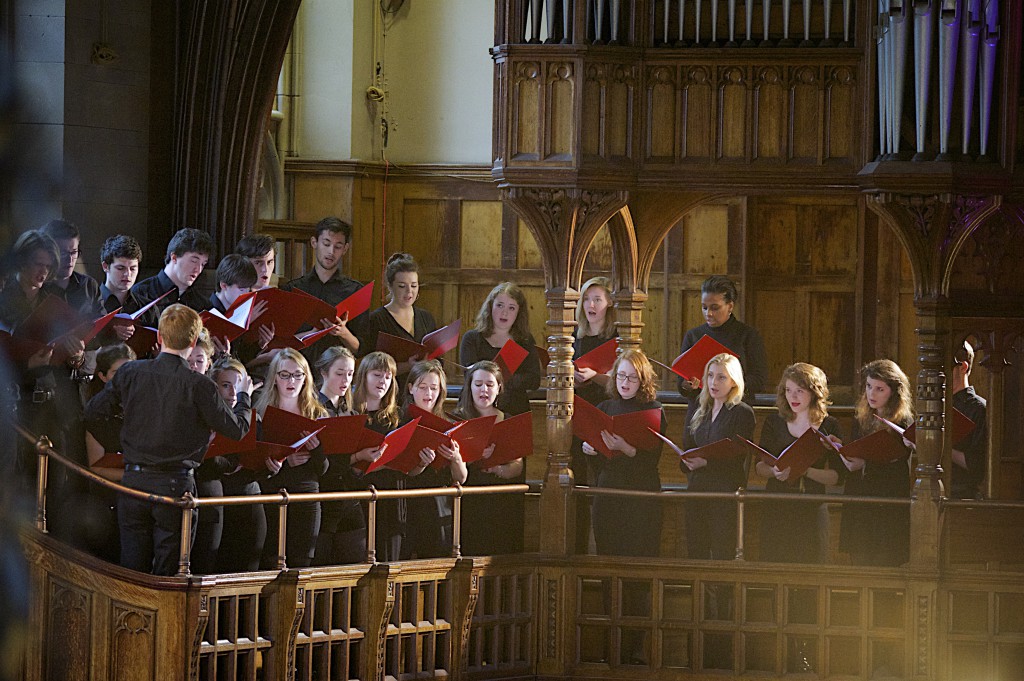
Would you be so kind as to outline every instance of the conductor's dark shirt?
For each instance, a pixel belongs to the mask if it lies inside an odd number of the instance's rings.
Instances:
[[[222,400],[213,381],[204,375],[190,371],[184,358],[165,352],[153,359],[132,361],[122,366],[102,391],[88,403],[86,420],[109,418],[122,412],[124,416],[121,439],[126,463],[147,466],[195,468],[200,464],[209,443],[212,430],[234,439],[242,439],[250,428],[251,406],[249,394],[239,393],[233,412]]]

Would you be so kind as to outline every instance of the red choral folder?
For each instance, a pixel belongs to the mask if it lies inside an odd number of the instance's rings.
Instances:
[[[777,457],[761,447],[743,437],[736,437],[736,441],[744,448],[756,455],[767,464],[781,471],[786,468],[790,468],[789,480],[795,480],[804,475],[808,469],[821,457],[825,446],[821,440],[820,434],[815,429],[809,429],[780,453]]]
[[[611,370],[617,356],[618,338],[613,338],[608,341],[600,345],[589,352],[575,359],[574,363],[577,369],[586,368],[592,369],[599,374],[606,374]]]
[[[216,310],[209,310],[201,313],[200,316],[202,322],[212,338],[226,339],[230,342],[235,340],[246,332],[247,326],[241,326],[237,324],[238,318],[227,319],[223,314]]]
[[[100,468],[123,469],[125,465],[124,458],[122,453],[108,453],[110,452],[104,454],[101,458],[91,465],[92,468]]]
[[[301,350],[310,346],[330,333],[334,327],[329,327],[324,329],[315,329],[292,336],[287,336],[275,335],[266,350],[270,351],[287,347],[292,349]]]
[[[265,459],[270,458],[281,462],[288,456],[297,452],[304,447],[308,441],[319,433],[319,429],[288,445],[257,441],[252,449],[239,453],[239,463],[245,468],[258,471],[265,470]]]
[[[961,444],[966,437],[972,433],[976,425],[972,420],[954,407],[952,409],[952,443],[954,448]],[[916,444],[916,423],[910,425],[908,428],[904,429],[892,422],[875,414],[875,417],[894,432]]]
[[[374,282],[371,281],[335,306],[335,310],[336,316],[341,318],[346,321],[351,320],[369,310],[372,300]]]
[[[260,302],[266,302],[267,307],[256,321],[259,325],[250,327],[244,335],[245,341],[258,342],[258,326],[272,326],[277,336],[294,336],[303,325],[317,326],[322,318],[333,318],[334,312],[333,308],[317,298],[298,291],[286,291],[276,288],[267,288],[240,295],[226,312],[229,317],[244,305],[256,306]]]
[[[138,310],[132,313],[117,313],[112,321],[112,326],[129,326],[134,325],[139,318],[173,291],[175,289],[171,289],[143,306]]]
[[[736,354],[709,336],[705,335],[685,352],[678,356],[669,368],[675,373],[686,380],[698,379],[702,380],[707,363],[714,357],[720,354],[725,353],[736,356]]]
[[[461,457],[465,463],[469,464],[481,458],[484,450],[489,445],[489,441],[497,416],[487,416],[467,420],[456,424],[444,432],[449,437],[459,445]],[[448,462],[440,456],[431,464],[435,468],[443,468]]]
[[[426,335],[420,343],[382,332],[378,334],[376,350],[384,352],[392,356],[397,363],[405,362],[416,356],[420,356],[424,360],[436,359],[456,347],[461,326],[461,320],[456,320],[450,324]]]
[[[493,424],[488,440],[487,445],[494,444],[495,448],[490,457],[486,458],[479,458],[472,462],[476,467],[484,470],[530,456],[533,452],[533,426],[532,415],[529,411]]]
[[[240,440],[236,440],[228,437],[220,433],[215,434],[204,456],[204,460],[218,456],[225,456],[240,453],[255,448],[257,442],[256,437],[256,412],[252,409],[250,423],[251,425],[245,436]]]
[[[886,464],[908,458],[908,448],[902,443],[902,436],[888,429],[882,429],[839,448],[840,453],[845,459],[859,458],[871,463],[880,464]]]
[[[135,325],[133,335],[125,342],[135,353],[138,358],[143,358],[147,357],[158,343],[157,330],[150,327]]]
[[[574,398],[573,431],[576,436],[588,443],[596,450],[609,459],[622,453],[608,450],[601,436],[602,430],[620,436],[636,449],[651,449],[659,444],[659,439],[650,431],[659,431],[661,424],[661,409],[652,409],[611,416],[605,413],[576,394]]]
[[[510,338],[506,342],[496,356],[494,360],[498,365],[502,372],[506,381],[515,373],[522,363],[529,355],[528,351]]]
[[[361,448],[361,439],[368,417],[363,414],[346,416],[332,417],[320,419],[315,422],[318,426],[323,426],[323,429],[318,437],[321,443],[324,453],[328,455],[349,455],[358,452]]]
[[[733,458],[741,453],[735,441],[727,438],[688,451],[684,450],[669,438],[651,427],[650,432],[665,443],[681,458],[701,457],[708,460]]]
[[[377,442],[383,451],[380,457],[375,461],[367,465],[358,465],[368,473],[384,467],[399,471],[407,474],[413,468],[420,464],[419,453],[421,447],[414,450],[410,445],[417,431],[420,427],[418,418],[383,436],[369,430],[365,431],[376,436]],[[374,445],[364,443],[364,447]]]

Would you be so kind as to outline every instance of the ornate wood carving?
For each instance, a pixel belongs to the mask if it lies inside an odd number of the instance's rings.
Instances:
[[[251,232],[255,216],[261,149],[283,58],[300,0],[224,0],[220,2],[180,3],[177,8],[175,110],[173,157],[173,228],[195,227],[213,234],[220,255],[231,252],[242,234]]]
[[[453,611],[452,678],[456,681],[467,677],[467,670],[469,665],[470,635],[475,608],[478,600],[480,576],[473,568],[473,562],[469,558],[457,561],[455,568],[450,574],[453,584]]]
[[[90,644],[91,634],[91,596],[89,592],[53,578],[49,584],[49,594],[45,662],[46,679],[54,681],[84,681],[89,678],[89,668],[91,664]]]
[[[195,625],[191,648],[189,667],[189,678],[193,681],[198,681],[199,677],[199,665],[201,645],[207,628],[209,617],[209,593],[203,593],[199,595],[198,604],[198,611],[195,616]]]
[[[113,631],[110,652],[111,679],[123,679],[154,678],[156,649],[155,630],[157,611],[143,609],[131,604],[114,601],[111,604],[111,624]]]

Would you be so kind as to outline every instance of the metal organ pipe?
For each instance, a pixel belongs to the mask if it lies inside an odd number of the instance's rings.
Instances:
[[[803,46],[809,46],[813,45],[810,39],[810,29],[811,7],[811,0],[803,0],[803,20],[804,38],[801,44]]]
[[[727,0],[728,22],[728,32],[729,38],[727,46],[736,46],[735,37],[735,24],[736,4],[736,0]]]
[[[938,30],[939,54],[939,143],[940,159],[948,155],[948,143],[952,120],[953,95],[956,77],[956,69],[960,32],[960,24],[963,13],[962,0],[943,0],[939,16]]]
[[[980,127],[979,154],[984,157],[988,154],[988,150],[994,82],[997,48],[1000,37],[1000,30],[998,22],[998,0],[986,0],[984,11],[984,36],[981,47],[980,110]]]
[[[935,25],[933,10],[933,0],[918,0],[914,5],[914,38],[915,108],[916,154],[923,154],[925,150],[928,113],[929,109],[932,50]]]
[[[899,141],[900,127],[899,123],[902,119],[902,113],[905,84],[905,65],[907,45],[907,32],[906,17],[904,11],[903,0],[890,0],[889,25],[891,36],[889,42],[889,62],[891,78],[890,99],[890,153],[899,153]]]
[[[766,46],[770,44],[769,37],[770,20],[771,4],[771,0],[763,0],[763,35],[762,46]]]
[[[882,9],[886,0],[879,0],[878,24],[874,27],[877,55],[879,126],[879,135],[880,157],[884,158],[889,152],[888,114],[889,110],[889,75],[887,55],[888,25],[888,13]]]
[[[832,45],[831,36],[831,12],[832,0],[823,0],[824,17],[824,39],[821,45]]]
[[[617,43],[619,39],[619,23],[621,0],[611,0],[611,16],[610,20],[611,36],[610,43]]]
[[[852,0],[843,0],[842,8],[843,14],[843,25],[844,45],[850,45],[850,35],[851,13]]]
[[[976,86],[979,40],[981,31],[980,16],[978,10],[979,0],[967,0],[967,12],[961,23],[961,86],[962,100],[962,151],[965,156],[969,153],[974,109],[974,95]]]

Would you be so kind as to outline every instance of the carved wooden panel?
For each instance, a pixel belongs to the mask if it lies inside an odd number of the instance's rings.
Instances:
[[[851,66],[828,67],[825,91],[824,139],[826,146],[824,156],[826,161],[837,160],[847,162],[855,156],[858,131],[856,111],[858,94],[856,72]]]
[[[720,70],[718,76],[718,133],[719,147],[717,157],[724,161],[747,161],[747,129],[749,113],[747,107],[747,76],[746,69],[738,67],[728,67]]]
[[[45,644],[45,678],[49,681],[84,681],[89,678],[89,670],[91,665],[92,605],[92,593],[57,579],[51,579],[48,586],[47,625]]]
[[[754,107],[753,114],[756,120],[754,150],[754,159],[780,161],[785,158],[786,120],[787,103],[786,92],[783,86],[783,73],[781,68],[776,66],[766,66],[756,70],[754,89]]]
[[[511,127],[509,133],[511,147],[509,160],[536,160],[540,158],[539,128],[542,85],[540,79],[542,66],[536,62],[514,63],[514,73],[510,87]]]
[[[703,66],[684,66],[683,87],[683,112],[684,120],[679,124],[683,126],[683,143],[680,156],[683,160],[704,161],[711,160],[714,138],[712,132],[716,114],[711,68]],[[651,136],[657,136],[659,131],[651,131]]]
[[[649,69],[646,75],[647,83],[646,96],[648,101],[646,126],[647,130],[644,147],[645,158],[654,162],[669,163],[674,159],[676,150],[680,143],[680,127],[681,117],[678,110],[681,92],[677,92],[677,69],[666,65],[660,65]]]
[[[156,624],[157,612],[117,601],[111,601],[111,624],[113,631],[111,636],[110,659],[111,678],[124,681],[154,679],[156,650]]]
[[[820,77],[817,68],[809,66],[802,66],[791,70],[789,83],[792,112],[790,118],[790,159],[809,162],[817,162],[819,157],[820,135],[819,88]]]
[[[637,84],[637,66],[598,62],[588,65],[582,94],[581,147],[585,157],[598,157],[607,161],[631,158],[633,154],[634,102]]]
[[[576,120],[575,93],[575,65],[569,62],[555,62],[547,64],[545,96],[545,106],[544,126],[541,131],[544,139],[544,160],[568,161],[573,157]]]

